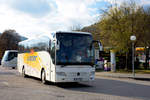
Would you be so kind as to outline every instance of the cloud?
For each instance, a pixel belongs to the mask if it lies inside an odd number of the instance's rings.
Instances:
[[[107,3],[109,4],[114,2],[115,1],[119,4],[125,0],[0,0],[0,32],[2,32],[6,29],[14,29],[19,33],[28,37],[35,36],[42,34],[50,34],[50,32],[55,31],[64,30],[66,31],[71,29],[71,27],[77,26],[78,28],[78,25],[82,27],[90,25],[94,23],[98,20],[99,16],[99,9],[104,7]],[[143,3],[148,3],[148,1],[144,0]]]
[[[123,3],[124,2],[131,2],[132,1],[137,3],[141,5],[150,5],[150,0],[101,0],[103,1],[110,2],[108,3],[114,4],[115,4],[115,3],[119,5]]]
[[[16,8],[15,9],[20,11],[23,12],[36,16],[43,16],[49,13],[47,12],[50,12],[50,6],[47,0],[14,0],[16,1],[12,3],[12,8]]]
[[[142,5],[150,5],[150,0],[140,0]]]
[[[91,0],[88,1],[90,2],[87,2],[88,0],[87,1],[83,0],[84,1],[78,0],[70,0],[68,3],[68,0],[57,0],[56,2],[57,8],[58,6],[57,11],[58,15],[62,17],[60,18],[63,18],[63,22],[67,22],[67,24],[74,24],[72,23],[76,24],[77,23],[83,25],[87,25],[92,22],[92,21],[95,16],[93,15],[91,15],[91,9],[87,7],[92,3],[94,2]]]
[[[51,31],[66,30],[70,30],[70,27],[78,25],[85,26],[89,25],[95,22],[98,15],[92,12],[96,12],[96,8],[94,11],[91,7],[90,9],[90,5],[95,4],[96,1],[94,0],[7,0],[7,3],[5,0],[1,0],[0,3],[0,23],[1,21],[0,28],[1,26],[0,31],[4,31],[6,29],[14,29],[21,34],[29,37],[30,36],[36,36],[40,34],[47,33],[48,35]]]
[[[4,4],[11,7],[12,9],[17,10],[21,12],[27,13],[35,17],[39,17],[40,15],[40,17],[45,15],[49,13],[47,12],[50,12],[51,8],[52,7],[48,4],[52,2],[51,1],[45,0],[6,0],[8,1],[4,0],[1,0],[0,3],[3,4]]]
[[[0,8],[0,31],[2,32],[7,29],[14,29],[21,34],[27,36],[30,34],[31,34],[30,36],[34,34],[34,33],[36,34],[39,30],[39,34],[41,30],[42,31],[44,32],[44,30],[47,30],[43,28],[45,27],[41,27],[40,24],[38,24],[40,20],[37,19],[32,17],[27,14],[21,12],[15,11],[9,7],[5,5],[1,5]]]

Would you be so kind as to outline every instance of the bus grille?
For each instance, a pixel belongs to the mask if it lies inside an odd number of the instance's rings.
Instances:
[[[68,76],[72,77],[83,76],[81,77],[87,76],[90,74],[87,72],[71,72],[67,74],[69,75]]]

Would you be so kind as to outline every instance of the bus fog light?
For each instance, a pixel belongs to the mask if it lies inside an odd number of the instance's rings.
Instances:
[[[67,76],[65,72],[56,72],[57,75],[62,76]]]

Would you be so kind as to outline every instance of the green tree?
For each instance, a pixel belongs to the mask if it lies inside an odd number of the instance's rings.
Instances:
[[[132,35],[136,35],[137,39],[136,43],[135,41],[136,46],[146,46],[150,43],[148,38],[150,33],[149,34],[150,30],[149,13],[150,15],[149,10],[145,11],[142,6],[136,5],[136,3],[132,2],[128,3],[124,3],[120,6],[114,5],[116,6],[111,6],[107,11],[103,11],[103,15],[99,23],[99,25],[103,39],[102,41],[105,46],[109,46],[111,47],[118,52],[126,53],[127,56],[131,48],[131,44],[130,37]]]
[[[85,27],[80,30],[84,32],[88,32],[92,33],[94,39],[97,40],[101,40],[101,35],[99,34],[100,32],[100,28],[98,27],[98,23],[94,23],[96,24],[86,27]]]

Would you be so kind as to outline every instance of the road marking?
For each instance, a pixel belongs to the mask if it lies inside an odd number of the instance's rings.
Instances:
[[[9,86],[9,83],[4,81],[0,83],[4,84],[5,86]]]

